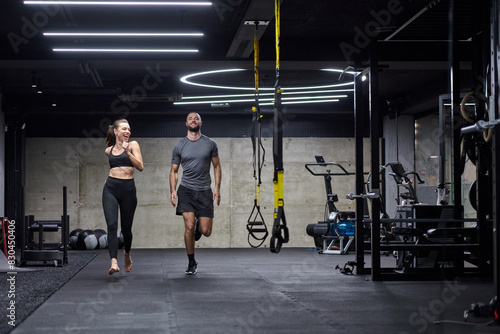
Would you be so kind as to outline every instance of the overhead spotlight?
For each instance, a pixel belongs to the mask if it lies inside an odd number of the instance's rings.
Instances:
[[[42,88],[41,79],[38,79],[38,84],[36,85],[37,89],[37,93],[39,94],[42,94],[43,92],[42,93]]]
[[[32,83],[31,87],[34,88],[38,87],[37,86],[36,79],[36,72],[34,71],[32,71],[32,80],[31,78]]]
[[[366,75],[362,75],[361,79],[362,81],[366,81],[367,77]]]

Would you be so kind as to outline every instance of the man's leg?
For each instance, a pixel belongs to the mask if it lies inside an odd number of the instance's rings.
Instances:
[[[205,237],[209,237],[211,235],[212,231],[213,222],[213,218],[207,217],[199,217],[199,227],[201,234],[205,236]]]
[[[206,236],[204,237],[208,237],[212,234],[212,229],[214,213],[213,194],[212,190],[207,190],[200,193],[199,200],[198,221],[199,219],[198,227],[200,234]]]
[[[192,212],[185,212],[181,215],[183,215],[185,226],[185,232],[184,237],[187,255],[189,260],[188,267],[185,273],[188,275],[193,275],[197,273],[197,264],[194,257],[195,245],[194,233],[195,227],[195,214]]]
[[[187,254],[194,254],[195,244],[194,238],[195,220],[195,214],[192,212],[183,212],[182,214],[184,219],[185,227],[185,231],[184,238]]]

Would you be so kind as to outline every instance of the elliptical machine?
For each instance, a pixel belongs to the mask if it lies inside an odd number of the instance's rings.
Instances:
[[[306,229],[306,233],[314,238],[316,247],[320,254],[334,254],[343,255],[348,253],[349,248],[354,241],[355,231],[355,212],[341,212],[335,207],[335,202],[338,202],[338,195],[333,193],[331,183],[332,176],[337,176],[354,175],[354,173],[350,173],[342,166],[335,162],[325,162],[324,158],[320,155],[315,155],[316,163],[309,163],[305,164],[305,168],[314,176],[323,176],[324,178],[327,199],[325,207],[324,221],[307,225]],[[335,166],[343,172],[337,173],[332,173],[330,169],[327,169],[323,172],[317,172],[309,167],[318,166],[327,168],[330,166]]]

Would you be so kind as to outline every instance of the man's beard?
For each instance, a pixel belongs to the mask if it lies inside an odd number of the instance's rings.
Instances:
[[[199,132],[200,128],[200,125],[198,125],[194,127],[192,127],[188,125],[188,127],[187,125],[188,131],[193,132]]]

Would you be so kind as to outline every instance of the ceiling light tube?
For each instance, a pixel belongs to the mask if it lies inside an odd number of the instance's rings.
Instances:
[[[320,103],[339,102],[339,99],[326,99],[324,100],[317,100],[313,101],[309,100],[303,101],[288,101],[290,102],[282,101],[283,106],[284,105],[297,104],[307,104]],[[262,106],[274,105],[274,103],[262,103],[264,104],[259,104]]]
[[[245,69],[225,69],[223,70],[218,70],[202,72],[190,74],[180,78],[180,81],[187,84],[203,87],[212,88],[232,89],[237,90],[247,90],[250,88],[246,87],[229,87],[213,85],[190,82],[192,81],[187,80],[192,77],[206,75],[222,73],[228,72],[245,71]],[[250,89],[255,89],[254,87]]]
[[[255,100],[253,99],[240,99],[236,100],[213,100],[201,101],[181,102],[174,102],[174,105],[184,105],[203,104],[222,103],[236,103],[251,102],[255,102]],[[273,98],[269,98],[260,100],[261,101],[274,101],[274,96]]]
[[[346,95],[332,95],[330,96],[316,96],[298,97],[283,97],[282,100],[283,101],[299,100],[310,99],[312,100],[330,98],[345,98],[348,96]]]
[[[61,48],[54,48],[53,51],[56,52],[127,52],[131,53],[133,52],[156,53],[178,53],[199,52],[195,49],[83,49]]]
[[[229,98],[244,97],[251,98],[249,97],[254,97],[254,94],[230,94],[228,95],[217,95],[197,96],[183,96],[182,99],[183,100],[206,99],[215,98]],[[261,93],[260,96],[270,96],[274,95],[274,93]]]
[[[350,71],[335,69],[323,68],[325,69],[321,69],[322,71],[333,72],[340,73],[344,73],[349,74],[354,76],[355,75],[359,73],[359,71]]]
[[[229,72],[238,71],[245,71],[245,69],[226,69],[224,70],[218,70],[203,72],[195,73],[185,76],[180,79],[181,82],[192,85],[209,88],[225,89],[236,90],[255,90],[255,87],[248,87],[226,86],[205,84],[193,82],[189,80],[190,78],[209,74],[213,74]],[[319,89],[332,88],[337,87],[350,86],[354,85],[353,80],[352,82],[340,83],[327,85],[315,86],[293,87],[283,87],[283,90],[289,91],[292,90],[304,90]],[[261,90],[273,91],[275,88],[267,88],[258,88]]]
[[[330,88],[346,86],[350,86],[354,85],[354,82],[346,82],[348,83],[343,83],[327,85],[315,86],[295,87],[283,87],[283,90],[300,90],[321,89]]]
[[[142,2],[138,1],[60,1],[54,0],[56,1],[24,1],[24,5],[117,5],[124,6],[122,5],[139,6],[210,6],[213,4],[210,2],[191,2],[187,1],[185,2],[163,1],[146,1]]]
[[[348,95],[329,95],[331,96],[301,97],[295,97],[283,98],[282,101],[284,103],[302,103],[311,102],[316,100],[327,101],[339,101],[339,98],[344,98]],[[235,103],[252,102],[256,101],[253,99],[238,99],[234,100],[210,100],[200,101],[178,102],[174,102],[174,105],[184,105],[205,104],[210,104],[217,103],[215,104],[226,103]],[[269,101],[270,102],[274,101],[274,97],[269,98],[261,99],[260,98],[259,103]]]
[[[255,90],[255,87],[251,86],[244,87],[230,86],[224,86],[220,85],[208,84],[199,83],[191,81],[190,82],[191,78],[209,74],[215,74],[228,72],[235,71],[243,71],[246,69],[226,69],[222,70],[218,70],[203,72],[195,73],[187,75],[181,78],[180,81],[186,84],[203,87],[210,88],[222,89],[237,90]],[[283,87],[283,90],[288,92],[292,91],[307,90],[312,90],[333,88],[349,86],[353,86],[355,81],[350,81],[352,82],[335,83],[318,86],[290,87]],[[346,72],[341,70],[333,69],[322,69],[323,71],[338,72],[343,73],[354,74],[357,72]],[[267,87],[263,87],[259,89],[262,91],[273,91],[275,88]]]
[[[335,89],[333,90],[319,90],[317,91],[313,90],[305,91],[301,91],[283,92],[282,95],[299,94],[317,94],[328,93],[347,92],[352,92],[355,90],[353,89]],[[285,88],[284,88],[285,90],[287,89]]]
[[[194,36],[192,37],[204,36],[204,33],[123,33],[107,32],[109,33],[101,32],[96,33],[86,32],[44,32],[43,35],[46,36],[84,36],[99,37],[116,36],[123,37],[121,36],[130,37],[174,37],[178,36],[187,37]]]
[[[323,90],[313,91],[315,90],[307,91],[302,91],[282,92],[282,95],[308,94],[319,94],[328,93],[349,92],[353,92],[355,89],[337,89],[333,90]],[[231,94],[227,95],[218,95],[196,96],[183,96],[183,100],[201,99],[216,98],[239,97],[254,97],[254,94]],[[275,93],[259,93],[259,96],[273,96]]]
[[[327,99],[323,100],[318,100],[310,101],[312,100],[302,101],[294,101],[292,102],[282,101],[282,104],[286,105],[293,104],[305,104],[320,103],[337,102],[341,101],[338,99]]]

